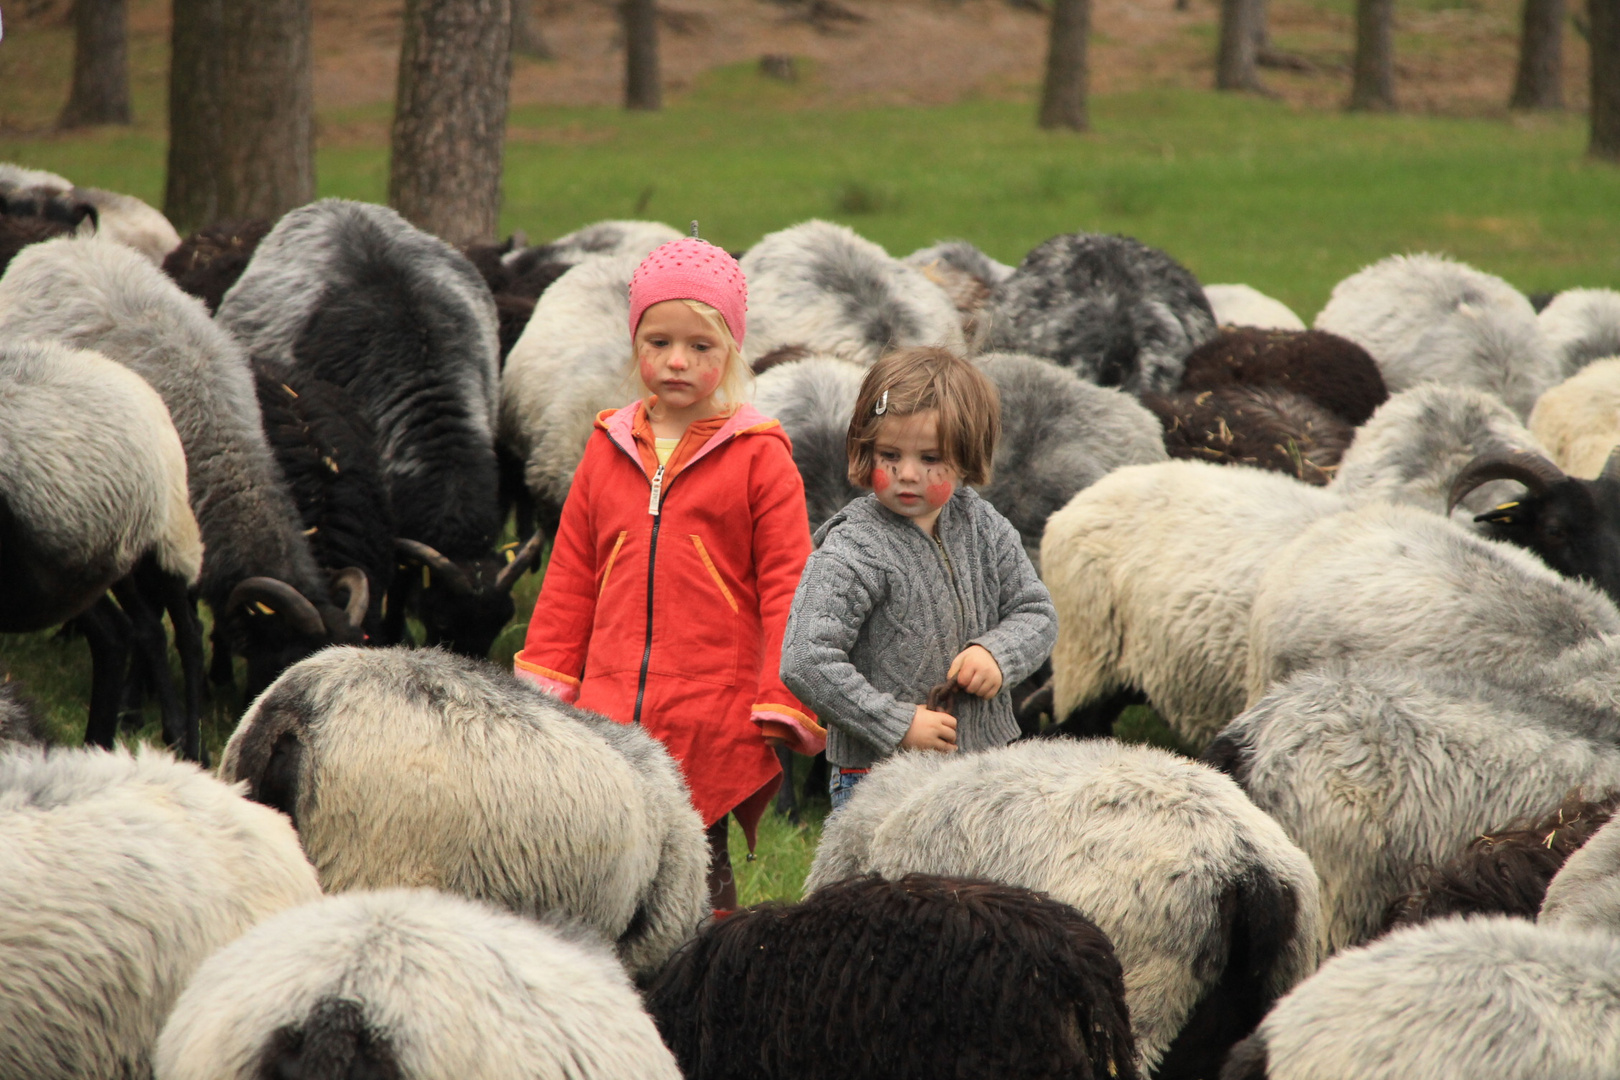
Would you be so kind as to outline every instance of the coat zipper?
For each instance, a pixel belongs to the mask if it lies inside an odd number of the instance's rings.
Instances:
[[[640,724],[653,640],[654,570],[658,538],[661,525],[661,502],[665,466],[661,463],[651,480],[651,489],[647,513],[654,517],[649,546],[646,607],[647,613],[644,652],[640,668],[632,723]]]

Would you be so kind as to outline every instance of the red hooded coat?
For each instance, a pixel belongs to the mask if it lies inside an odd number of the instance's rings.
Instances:
[[[780,682],[780,649],[792,599],[811,545],[803,488],[781,425],[745,404],[693,451],[677,449],[670,478],[652,477],[633,432],[643,421],[640,402],[599,415],[567,499],[523,650],[515,658],[516,672],[567,700],[623,723],[639,722],[680,761],[695,805],[707,826],[734,809],[752,845],[757,820],[780,781],[780,767],[761,729],[822,732],[810,713]]]

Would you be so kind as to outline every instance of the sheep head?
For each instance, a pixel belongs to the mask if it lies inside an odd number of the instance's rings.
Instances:
[[[514,551],[462,561],[453,560],[423,542],[403,538],[395,539],[396,553],[406,566],[420,566],[424,571],[420,582],[405,574],[400,581],[414,596],[416,611],[424,627],[426,645],[442,645],[463,655],[486,659],[496,637],[513,617],[516,608],[510,594],[518,578],[537,563],[545,535],[538,531]]]
[[[322,596],[312,601],[295,587],[274,577],[254,576],[243,579],[233,588],[225,605],[225,615],[240,631],[240,651],[248,663],[246,699],[256,698],[286,667],[331,644],[362,644],[366,638],[360,627],[370,590],[363,572],[353,567],[336,573],[336,584],[349,590],[347,607],[339,608]]]

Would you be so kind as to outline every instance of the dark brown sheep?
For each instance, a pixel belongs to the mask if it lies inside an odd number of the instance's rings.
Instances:
[[[161,268],[185,291],[203,300],[211,313],[216,311],[225,294],[241,276],[257,247],[271,227],[271,223],[263,220],[214,223],[186,237],[179,246],[165,257]]]
[[[1231,385],[1215,389],[1169,395],[1144,395],[1142,403],[1157,415],[1164,428],[1166,450],[1171,457],[1259,467],[1288,474],[1310,484],[1326,485],[1354,434],[1348,423],[1300,394],[1278,386]]]
[[[1228,327],[1188,355],[1181,383],[1181,391],[1214,390],[1236,385],[1277,387],[1298,393],[1355,427],[1364,422],[1389,395],[1376,363],[1364,348],[1334,334],[1314,330],[1294,331]]]

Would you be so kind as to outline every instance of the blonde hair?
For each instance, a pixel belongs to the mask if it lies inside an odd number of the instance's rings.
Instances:
[[[847,434],[848,480],[858,486],[868,487],[875,462],[875,446],[884,420],[934,410],[938,412],[937,433],[942,458],[970,485],[984,485],[991,479],[994,448],[1000,436],[1000,402],[996,387],[976,366],[940,347],[920,347],[895,351],[878,360],[864,377]]]
[[[725,366],[715,392],[717,400],[727,406],[734,407],[750,400],[753,391],[754,373],[743,359],[742,352],[724,318],[717,309],[701,301],[683,298],[679,300],[701,318],[710,331],[716,335],[726,351]],[[647,388],[641,384],[636,350],[633,341],[625,384],[633,393],[637,387],[644,398],[648,395]]]

